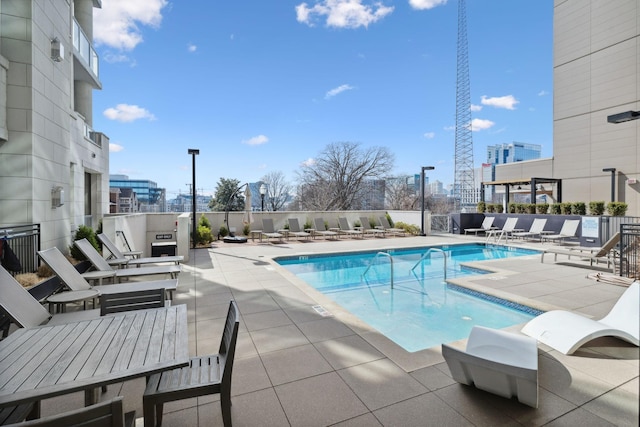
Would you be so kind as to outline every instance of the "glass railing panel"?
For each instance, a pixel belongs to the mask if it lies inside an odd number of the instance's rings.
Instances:
[[[83,61],[93,73],[97,80],[99,77],[99,58],[97,53],[93,47],[92,44],[86,36],[76,20],[74,18],[73,25],[73,45],[75,50]]]

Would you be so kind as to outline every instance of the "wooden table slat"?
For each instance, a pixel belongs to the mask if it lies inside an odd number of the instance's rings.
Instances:
[[[156,316],[155,322],[153,328],[151,337],[147,351],[145,359],[145,364],[156,362],[160,361],[160,357],[162,342],[163,337],[165,329],[165,324],[167,311],[163,311],[162,315]]]

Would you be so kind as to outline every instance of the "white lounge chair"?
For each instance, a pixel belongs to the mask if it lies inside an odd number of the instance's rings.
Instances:
[[[596,338],[607,336],[613,336],[624,340],[638,346],[639,342],[640,318],[639,312],[640,300],[640,282],[636,281],[626,290],[606,316],[600,320],[594,320],[572,312],[561,310],[555,310],[544,313],[528,322],[521,331],[525,334],[543,343],[564,354],[571,354],[584,344]]]
[[[618,232],[613,235],[601,248],[573,248],[569,247],[569,248],[558,247],[545,249],[541,254],[541,262],[544,263],[544,258],[545,254],[554,254],[554,261],[557,261],[557,255],[565,255],[569,257],[573,256],[589,260],[592,267],[593,262],[604,258],[607,262],[607,266],[614,265],[611,255],[614,249],[620,240],[620,233]]]
[[[524,231],[514,232],[510,235],[515,238],[532,238],[536,237],[541,238],[544,228],[546,224],[547,220],[546,218],[535,218],[529,230],[530,231]]]
[[[498,243],[504,236],[506,241],[508,239],[514,231],[524,231],[521,229],[516,229],[518,218],[514,217],[510,217],[506,219],[502,229],[490,229],[485,232],[487,243],[492,236]]]
[[[262,237],[266,237],[268,242],[270,238],[276,238],[281,241],[283,237],[283,234],[276,232],[274,228],[273,219],[269,218],[265,218],[261,220],[263,225],[261,235]]]
[[[371,223],[368,217],[364,216],[363,216],[359,218],[360,220],[362,229],[365,234],[370,234],[375,236],[379,236],[386,237],[386,232],[384,229],[374,228],[371,227]]]
[[[102,233],[97,235],[98,238],[104,246],[112,255],[106,260],[111,264],[118,264],[123,263],[122,260],[126,260],[126,266],[133,265],[139,266],[143,264],[169,263],[179,264],[184,260],[184,256],[168,256],[154,257],[138,258],[140,257],[129,258],[127,254],[120,251],[116,244],[112,241],[111,241],[107,235]],[[131,253],[138,253],[136,252],[128,252]]]
[[[358,230],[352,229],[346,217],[339,217],[338,220],[339,229],[339,233],[347,235],[351,235],[362,238],[364,237],[364,232],[362,229]]]
[[[303,237],[307,239],[311,237],[311,234],[301,229],[298,218],[288,218],[289,229],[288,234],[299,238]]]
[[[392,227],[386,215],[381,215],[383,216],[379,216],[379,219],[380,227],[388,233],[390,233],[394,235],[406,235],[407,231],[404,229],[400,228]]]
[[[470,232],[474,232],[475,236],[476,235],[480,232],[485,232],[494,228],[492,226],[495,219],[495,217],[485,217],[481,225],[481,227],[477,228],[469,228],[464,230],[465,235]]]
[[[181,270],[181,265],[170,265],[152,266],[118,269],[114,269],[100,254],[87,239],[74,240],[74,245],[81,251],[98,271],[107,273],[111,272],[116,281],[120,281],[123,278],[127,278],[150,275],[170,275],[171,279],[176,279]],[[84,274],[84,278],[91,279],[96,278],[95,272],[88,272]]]
[[[469,336],[466,349],[463,351],[442,343],[442,353],[455,380],[463,384],[472,385],[480,389],[506,398],[517,397],[521,403],[536,408],[538,407],[538,355],[536,341],[528,337],[504,331],[487,328],[480,326],[474,326]]]
[[[558,234],[543,235],[542,240],[564,241],[564,240],[575,237],[577,232],[578,227],[580,224],[580,220],[565,220],[561,229]]]
[[[322,236],[326,239],[327,238],[334,238],[334,239],[338,237],[338,233],[331,230],[327,230],[325,224],[324,219],[320,217],[321,218],[314,218],[314,228],[313,235],[315,240],[315,236]]]

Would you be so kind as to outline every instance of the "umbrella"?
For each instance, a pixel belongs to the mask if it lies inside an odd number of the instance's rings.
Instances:
[[[245,195],[245,213],[243,217],[243,223],[246,224],[250,224],[253,222],[252,211],[251,190],[249,185],[247,183],[245,190],[244,197]]]

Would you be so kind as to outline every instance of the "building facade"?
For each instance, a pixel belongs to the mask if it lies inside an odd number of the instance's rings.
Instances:
[[[519,142],[512,142],[514,143],[509,143],[487,146],[487,163],[492,164],[502,164],[537,159],[541,158],[541,146],[537,144],[527,144]]]
[[[614,200],[628,203],[627,215],[640,217],[640,120],[632,120],[615,123],[608,118],[624,112],[631,118],[638,118],[640,109],[640,3],[636,0],[619,0],[613,3],[596,0],[554,0],[554,55],[553,66],[554,80],[553,103],[553,158],[496,166],[496,180],[529,179],[533,177],[561,179],[563,202],[611,201],[611,188],[613,183]],[[549,196],[552,201],[557,195],[555,190]]]
[[[0,0],[0,222],[4,226],[37,223],[41,224],[41,247],[57,246],[65,249],[69,245],[73,233],[81,224],[96,228],[103,215],[109,208],[109,142],[106,136],[92,129],[92,90],[101,89],[98,57],[93,47],[93,8],[101,6],[101,0],[71,0],[61,1],[39,0]]]
[[[158,187],[156,182],[150,180],[132,179],[125,175],[110,175],[109,180],[109,184],[110,188],[119,188],[120,190],[129,189],[135,192],[137,200],[137,212],[167,212],[166,193],[166,189]]]

